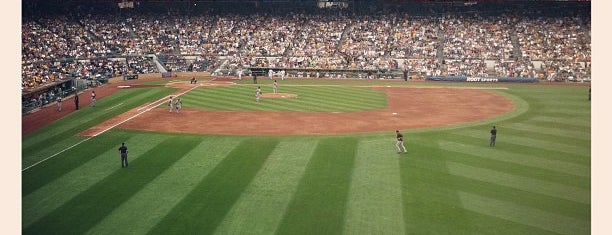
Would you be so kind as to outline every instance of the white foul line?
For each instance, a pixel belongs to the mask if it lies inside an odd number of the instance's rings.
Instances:
[[[124,103],[119,103],[121,104],[118,104],[114,106],[108,108],[103,111],[108,111],[123,104]]]
[[[22,172],[31,168],[37,165],[58,155],[80,144],[109,130],[130,120],[154,108],[160,104],[154,105],[152,105],[159,102],[163,102],[168,96],[165,97],[160,99],[144,107],[146,107],[151,106],[145,110],[138,113],[114,125],[95,134],[90,137],[79,142],[67,148],[62,150],[59,152],[48,157],[29,166],[23,169],[22,168]],[[174,96],[177,97],[186,93],[198,87],[196,86],[186,91]]]

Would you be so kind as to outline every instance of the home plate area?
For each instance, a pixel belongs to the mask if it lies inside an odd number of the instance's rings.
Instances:
[[[265,98],[297,98],[297,94],[287,93],[265,93],[260,97]]]

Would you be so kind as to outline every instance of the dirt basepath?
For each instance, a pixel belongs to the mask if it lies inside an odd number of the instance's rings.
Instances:
[[[448,88],[421,88],[377,87],[373,90],[386,92],[388,99],[388,108],[379,110],[352,112],[268,112],[246,111],[211,111],[195,109],[184,109],[179,113],[170,113],[165,109],[155,108],[117,126],[121,128],[152,131],[180,133],[239,135],[322,135],[392,131],[398,129],[408,129],[454,125],[481,120],[504,114],[512,110],[513,105],[510,99],[484,90],[476,89]]]

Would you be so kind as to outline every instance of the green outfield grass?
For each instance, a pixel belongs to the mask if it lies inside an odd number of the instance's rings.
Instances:
[[[346,112],[366,110],[381,109],[386,108],[386,96],[384,92],[375,92],[371,88],[363,87],[312,86],[288,85],[283,87],[279,92],[297,94],[298,98],[287,98],[265,99],[265,102],[255,103],[255,94],[256,86],[246,85],[233,85],[235,86],[196,89],[188,93],[181,97],[184,107],[191,107],[212,110],[236,111],[240,110],[263,111],[298,111],[331,112],[335,111],[342,112]],[[272,87],[268,86],[261,87],[262,93],[273,93]]]
[[[510,97],[515,103],[515,110],[507,115],[460,126],[403,131],[408,154],[396,154],[394,133],[324,136],[240,136],[184,135],[114,129],[92,138],[74,136],[79,132],[137,106],[163,98],[176,90],[162,87],[124,90],[98,101],[97,107],[86,107],[22,138],[22,234],[590,234],[591,156],[591,107],[587,97],[588,88],[581,86],[566,86],[358,81],[281,81],[281,92],[298,94],[299,99],[268,100],[253,108],[255,86],[245,80],[235,86],[196,89],[182,96],[185,107],[217,110],[338,111],[353,111],[386,108],[386,95],[363,86],[373,85],[396,86],[460,86],[505,87],[509,89],[490,91]],[[124,141],[129,149],[129,168],[122,170],[117,149]],[[496,148],[488,147],[489,130],[493,124],[499,129]],[[262,79],[263,92],[271,92],[270,81]]]

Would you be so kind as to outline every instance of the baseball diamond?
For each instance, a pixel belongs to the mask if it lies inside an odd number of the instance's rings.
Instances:
[[[550,234],[592,234],[592,162],[590,1],[502,1],[498,2],[388,1],[59,1],[22,0],[21,230],[22,234]],[[78,110],[74,100],[80,95]]]
[[[24,136],[24,233],[29,234],[41,229],[79,233],[88,230],[100,232],[116,232],[119,225],[131,233],[176,233],[188,231],[206,231],[210,233],[241,233],[259,227],[258,233],[296,233],[296,229],[305,226],[307,233],[337,233],[340,225],[349,231],[380,231],[372,223],[388,225],[384,231],[392,233],[416,228],[388,224],[389,215],[395,222],[428,230],[433,223],[429,207],[445,212],[446,224],[467,231],[462,222],[451,222],[458,213],[474,214],[480,225],[513,223],[503,231],[538,232],[553,231],[564,234],[580,234],[588,231],[588,222],[575,217],[589,214],[589,134],[588,103],[584,103],[578,86],[569,86],[457,84],[405,83],[379,81],[350,82],[318,80],[285,82],[284,89],[291,89],[299,95],[295,99],[281,99],[290,103],[300,99],[300,89],[305,89],[307,99],[309,90],[329,90],[331,95],[345,88],[351,95],[337,99],[342,103],[354,94],[383,92],[386,105],[374,105],[363,111],[336,112],[280,111],[226,111],[187,106],[180,114],[166,112],[165,101],[169,95],[195,98],[213,92],[235,93],[240,101],[241,90],[245,90],[244,103],[234,102],[237,107],[255,106],[250,94],[252,85],[245,82],[205,85],[216,81],[203,81],[199,86],[191,86],[185,77],[171,80],[148,79],[115,82],[96,88],[101,97],[96,107],[85,107]],[[111,156],[116,153],[116,139],[130,145],[129,177],[115,170],[120,161]],[[395,155],[394,127],[402,128],[408,154]],[[134,218],[127,225],[122,218],[138,211],[152,211],[151,201],[161,213],[146,220]],[[494,121],[501,130],[495,150],[488,149],[488,127]],[[181,218],[186,230],[177,230],[169,221]],[[85,221],[79,215],[91,210],[100,211]],[[554,97],[570,97],[568,103],[555,103]],[[54,107],[48,107],[30,115],[43,115]],[[331,102],[336,98],[319,94],[318,98]],[[336,218],[324,223],[318,218],[325,215]],[[571,209],[567,210],[554,206],[562,201]],[[516,218],[507,210],[518,210],[523,214]],[[244,164],[257,164],[248,169],[235,168]],[[164,167],[154,171],[148,170],[151,164]],[[45,158],[62,148],[69,148],[50,158]],[[93,195],[109,195],[111,199],[97,199]],[[160,179],[142,178],[150,174],[159,175]],[[305,206],[309,209],[314,217],[303,214]],[[177,156],[160,161],[155,159],[168,155]],[[205,202],[218,203],[215,211]],[[563,227],[550,226],[559,221],[565,222]],[[138,177],[145,181],[130,182],[131,177]],[[213,186],[220,195],[206,191]],[[196,221],[209,220],[207,227]],[[326,228],[316,229],[314,224],[323,224]],[[319,192],[328,192],[323,196],[312,197]],[[410,191],[414,198],[401,195]],[[346,204],[330,206],[339,200]],[[128,83],[130,88],[115,89]],[[114,89],[114,93],[106,94],[105,89]],[[537,99],[529,101],[519,97],[530,97]],[[340,184],[345,188],[328,188]],[[549,208],[538,203],[551,203]],[[330,164],[328,171],[320,167]],[[366,214],[369,222],[361,221]],[[75,123],[83,124],[65,129]],[[231,197],[220,196],[232,192]],[[421,213],[418,220],[413,213]],[[557,116],[566,111],[566,117]],[[96,121],[83,122],[94,117]],[[263,99],[261,105],[271,101]]]

